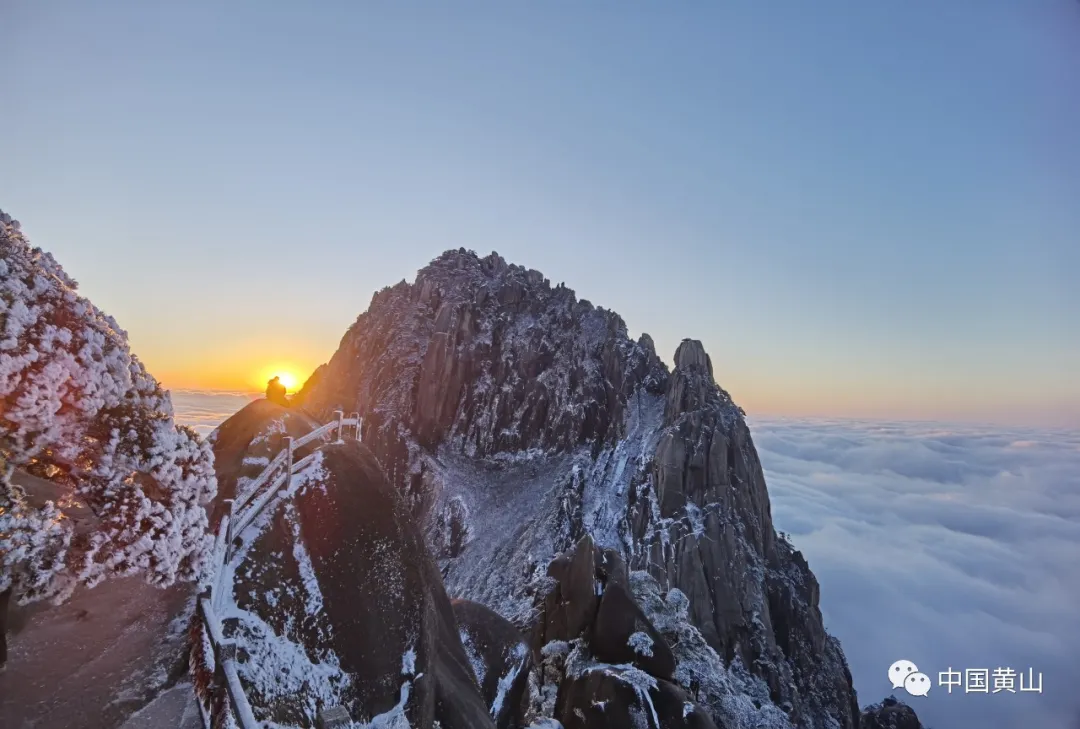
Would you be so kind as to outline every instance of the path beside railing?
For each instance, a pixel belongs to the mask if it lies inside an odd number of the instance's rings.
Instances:
[[[237,668],[237,644],[225,637],[218,615],[224,596],[231,592],[233,584],[227,583],[228,567],[236,553],[238,536],[269,506],[287,497],[292,477],[312,463],[321,447],[332,442],[342,442],[348,429],[354,439],[359,441],[362,421],[357,413],[345,419],[343,411],[335,411],[335,419],[298,439],[286,436],[284,447],[247,487],[245,493],[231,500],[229,510],[219,523],[213,553],[213,583],[199,596],[197,607],[201,625],[213,653],[213,677],[208,687],[195,682],[196,700],[202,713],[204,726],[210,729],[228,725],[229,717],[241,729],[260,729],[239,679]],[[318,440],[323,440],[308,456],[294,462],[296,451]],[[337,439],[329,440],[336,433]]]

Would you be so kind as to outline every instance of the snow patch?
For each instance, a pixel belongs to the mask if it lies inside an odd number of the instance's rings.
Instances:
[[[654,642],[652,638],[646,633],[638,631],[632,634],[628,640],[628,645],[639,655],[651,658],[654,654],[652,649]]]
[[[468,660],[472,668],[478,684],[482,685],[486,676],[487,666],[480,652],[477,648],[471,635],[466,629],[460,629],[459,635]]]
[[[524,667],[527,657],[527,650],[524,644],[518,642],[513,649],[513,656],[516,660],[499,680],[497,687],[497,692],[491,707],[491,716],[497,718],[501,710],[507,694]]]
[[[411,729],[411,725],[408,721],[405,711],[410,694],[412,682],[408,680],[402,684],[399,694],[399,702],[390,710],[374,717],[367,723],[354,724],[355,729]]]
[[[323,609],[323,599],[314,568],[301,535],[299,519],[295,510],[294,504],[290,501],[286,506],[286,519],[290,522],[293,539],[293,555],[298,565],[301,583],[305,594],[305,606],[307,614],[313,616],[318,615]]]

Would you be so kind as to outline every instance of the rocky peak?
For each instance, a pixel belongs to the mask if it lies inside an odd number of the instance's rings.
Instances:
[[[665,424],[674,425],[682,415],[708,409],[722,408],[727,410],[730,417],[741,416],[741,412],[733,403],[729,395],[718,386],[714,379],[711,359],[700,341],[685,338],[676,350],[675,357],[675,369],[671,376],[667,391],[665,414]]]
[[[380,291],[344,337],[339,349],[297,396],[304,407],[324,417],[338,407],[364,415],[364,438],[396,487],[413,497],[414,516],[425,529],[450,596],[485,604],[537,639],[538,652],[581,636],[594,654],[627,661],[624,632],[661,644],[634,600],[678,605],[683,622],[670,632],[694,640],[672,673],[666,652],[660,666],[636,660],[653,679],[672,682],[671,697],[684,692],[726,729],[859,729],[860,715],[843,651],[823,628],[818,585],[804,558],[774,531],[764,475],[743,412],[716,382],[711,359],[699,340],[682,340],[669,373],[646,333],[633,342],[622,319],[524,267],[462,249],[445,252],[407,282]],[[591,698],[623,691],[595,677],[566,685],[574,698],[558,699],[567,717]],[[612,579],[600,565],[619,565],[649,589],[631,596],[625,577]]]
[[[711,359],[700,341],[691,339],[684,339],[676,350],[675,357],[675,367],[680,370],[707,372],[709,379],[713,379],[713,371]]]
[[[413,284],[403,282],[379,292],[345,336],[337,353],[297,397],[311,410],[325,414],[341,403],[354,402],[370,425],[381,431],[378,437],[397,440],[396,423],[406,427],[425,448],[453,440],[463,452],[478,456],[527,450],[564,451],[584,443],[611,442],[619,437],[628,396],[643,385],[658,391],[667,381],[667,372],[646,335],[636,342],[629,339],[624,321],[615,313],[592,305],[561,284],[554,286],[539,272],[505,262],[497,253],[482,257],[464,249],[444,253],[419,272]]]
[[[0,225],[10,227],[15,231],[21,231],[21,225],[19,221],[13,218],[8,214],[0,210]]]

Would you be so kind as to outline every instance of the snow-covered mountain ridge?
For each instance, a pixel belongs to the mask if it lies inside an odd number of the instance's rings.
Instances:
[[[723,727],[857,728],[861,717],[840,643],[825,632],[818,604],[818,584],[802,555],[774,531],[765,481],[744,415],[714,379],[711,361],[699,342],[683,340],[670,371],[657,356],[648,334],[633,342],[619,315],[595,306],[535,271],[509,264],[495,253],[485,257],[463,250],[446,252],[417,274],[416,281],[382,289],[345,335],[336,354],[309,379],[296,402],[322,419],[339,407],[364,416],[363,440],[408,501],[439,565],[449,596],[485,603],[542,643],[537,627],[550,617],[554,559],[587,538],[636,578],[622,581],[640,604],[654,593],[683,605],[687,631],[700,637],[699,659],[725,674],[702,681],[685,669],[671,677]],[[604,580],[597,576],[596,603],[603,602]],[[542,690],[544,667],[537,667],[536,690]],[[581,610],[597,610],[587,599]]]

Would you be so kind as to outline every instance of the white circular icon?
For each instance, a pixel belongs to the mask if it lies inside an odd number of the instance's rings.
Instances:
[[[908,675],[904,682],[904,687],[912,696],[926,696],[931,688],[931,679],[925,674],[920,672],[916,672]]]
[[[905,681],[909,675],[919,672],[916,664],[908,660],[898,660],[889,667],[888,675],[893,689],[905,688]]]

